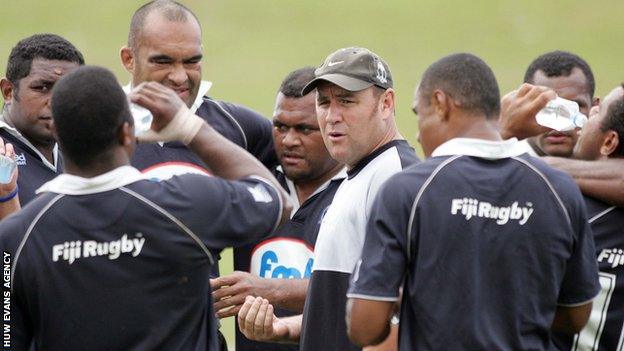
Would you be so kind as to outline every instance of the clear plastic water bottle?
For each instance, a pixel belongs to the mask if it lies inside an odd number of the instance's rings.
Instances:
[[[579,111],[579,107],[576,102],[558,97],[555,99],[550,101],[545,108],[540,111],[536,116],[536,122],[541,125],[558,131],[567,131],[583,127],[587,121],[587,117]]]
[[[134,103],[129,104],[130,111],[132,115],[134,120],[135,136],[137,136],[147,131],[151,128],[151,124],[153,119],[153,117],[150,111]]]
[[[0,183],[4,184],[8,184],[14,171],[17,166],[15,160],[10,158],[3,155],[0,155]]]

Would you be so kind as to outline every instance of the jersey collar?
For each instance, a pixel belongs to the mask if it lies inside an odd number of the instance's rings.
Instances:
[[[493,141],[471,138],[454,138],[441,145],[433,151],[431,157],[442,156],[460,155],[471,156],[492,160],[512,157],[527,153],[525,149],[515,137],[504,141]]]
[[[36,192],[37,194],[45,192],[49,192],[68,195],[82,195],[99,193],[109,191],[147,178],[140,171],[130,166],[122,166],[108,172],[91,178],[85,178],[68,174],[62,174],[41,186]]]
[[[27,147],[33,151],[39,158],[42,163],[48,168],[56,172],[58,171],[58,145],[56,142],[53,149],[53,154],[54,164],[50,163],[39,151],[35,146],[31,143],[16,129],[12,127],[4,121],[4,117],[0,114],[0,129],[4,129],[23,143]]]

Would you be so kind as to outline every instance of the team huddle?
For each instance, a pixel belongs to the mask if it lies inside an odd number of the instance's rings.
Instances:
[[[303,67],[287,74],[277,92],[272,122],[249,108],[207,96],[212,83],[201,79],[201,25],[192,10],[172,0],[156,0],[141,6],[132,17],[127,45],[120,52],[121,62],[133,78],[123,88],[107,68],[86,65],[82,53],[67,40],[55,34],[37,34],[19,41],[10,53],[0,87],[5,102],[0,120],[0,154],[18,164],[7,184],[0,184],[0,244],[4,259],[3,348],[7,350],[228,350],[228,345],[219,330],[220,318],[236,317],[236,351],[401,350],[624,350],[624,210],[624,86],[618,86],[602,99],[594,96],[596,84],[589,63],[571,52],[547,52],[530,63],[520,88],[501,97],[495,74],[481,58],[465,52],[446,56],[429,65],[417,84],[413,101],[424,159],[420,160],[397,128],[395,91],[390,65],[376,53],[361,47],[346,47],[329,54],[318,67]],[[574,101],[589,119],[583,127],[561,133],[538,124],[535,116],[557,97]],[[221,275],[218,268],[219,253],[227,247],[234,247],[234,273]],[[147,108],[153,121],[146,131],[132,111]]]

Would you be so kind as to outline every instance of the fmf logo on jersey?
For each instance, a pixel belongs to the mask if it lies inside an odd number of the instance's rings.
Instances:
[[[451,200],[451,214],[455,215],[459,214],[465,217],[466,220],[470,220],[473,217],[485,218],[490,219],[494,219],[498,225],[505,225],[510,220],[518,220],[518,225],[523,225],[528,221],[534,210],[532,207],[532,203],[526,203],[526,206],[519,206],[518,201],[514,202],[509,206],[495,206],[488,202],[470,198],[460,198]]]
[[[603,249],[596,260],[600,263],[606,259],[607,263],[611,264],[611,267],[614,268],[621,265],[624,265],[624,250],[615,248],[611,249]]]
[[[295,279],[308,278],[311,276],[314,259],[313,248],[301,240],[290,238],[273,238],[265,241],[256,246],[252,253],[250,269],[250,273],[263,278],[274,278]]]

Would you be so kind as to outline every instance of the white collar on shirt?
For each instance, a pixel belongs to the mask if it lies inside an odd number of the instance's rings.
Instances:
[[[50,163],[39,151],[35,146],[31,143],[16,129],[7,124],[4,120],[3,116],[0,114],[0,129],[5,129],[11,134],[21,141],[33,151],[37,154],[40,159],[45,166],[56,172],[58,164],[58,144],[55,143],[53,150],[53,154],[54,164]]]
[[[520,155],[526,152],[526,151],[515,137],[502,141],[491,141],[482,139],[468,138],[454,138],[444,143],[434,150],[431,157],[440,156],[461,155],[478,157],[486,159],[498,159],[512,157]]]
[[[141,172],[134,168],[126,165],[97,176],[90,178],[85,178],[68,174],[62,174],[56,177],[52,180],[42,185],[36,192],[37,194],[45,192],[50,192],[68,195],[82,195],[98,193],[109,191],[135,182],[146,178]]]

